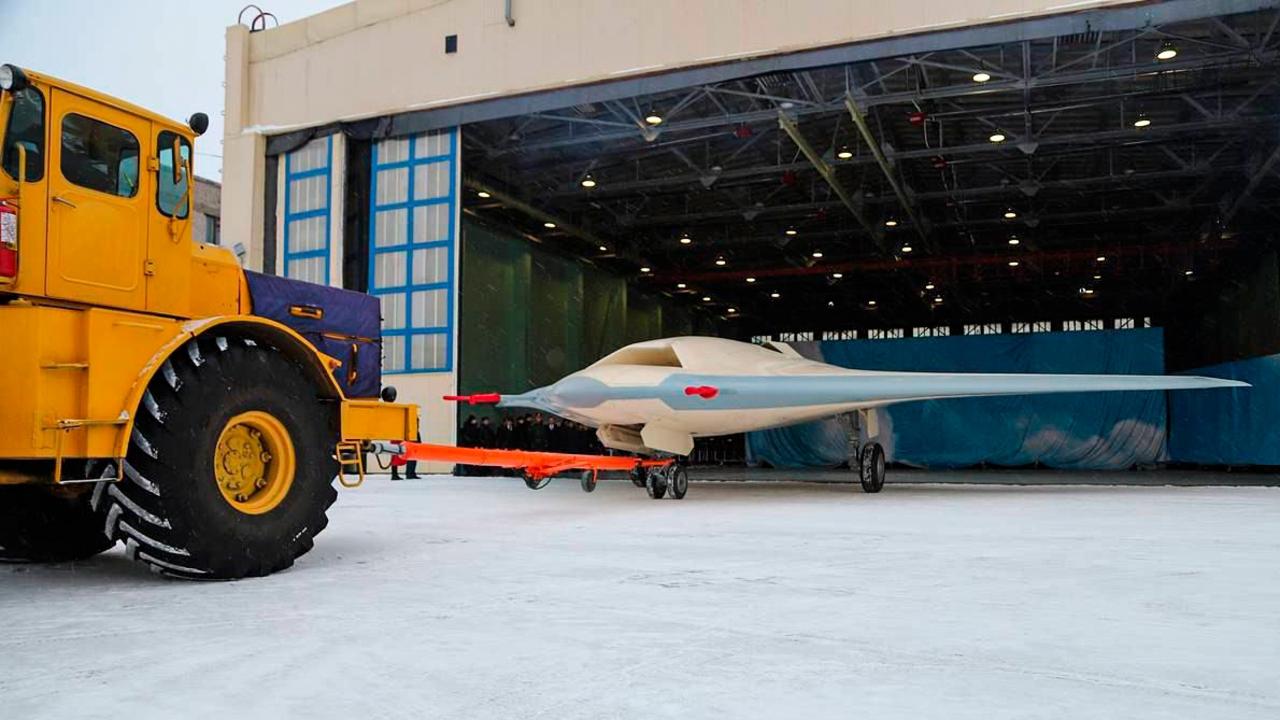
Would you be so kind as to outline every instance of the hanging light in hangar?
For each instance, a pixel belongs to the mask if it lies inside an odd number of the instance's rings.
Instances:
[[[492,197],[490,193],[486,191],[482,190],[477,192],[477,197],[484,199],[488,199]]]
[[[726,265],[727,261],[725,257],[721,255],[716,258],[714,262],[715,265],[722,267]]]
[[[684,245],[691,244],[693,242],[688,233],[685,233],[680,236],[679,242]]]
[[[1178,50],[1175,44],[1171,41],[1165,40],[1160,46],[1155,56],[1157,60],[1165,61],[1174,59],[1178,55]]]
[[[597,183],[593,176],[589,173],[582,178],[581,182],[581,186],[588,189],[595,188],[597,185]]]
[[[852,151],[846,146],[842,146],[839,150],[836,155],[837,158],[843,160],[849,160],[854,156]]]
[[[972,75],[972,80],[977,83],[984,83],[990,81],[992,76],[984,70],[979,70]]]

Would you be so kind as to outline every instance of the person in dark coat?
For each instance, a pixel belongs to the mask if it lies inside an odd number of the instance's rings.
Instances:
[[[528,438],[526,447],[531,450],[536,451],[546,451],[548,448],[548,441],[547,426],[541,413],[535,413],[529,419],[527,427]]]
[[[476,442],[476,446],[482,448],[493,448],[497,447],[496,438],[496,432],[489,417],[485,417],[480,419]]]
[[[469,415],[460,428],[458,436],[460,447],[479,447],[479,440],[480,426],[478,421],[474,415]],[[456,466],[455,473],[460,476],[469,476],[478,474],[474,466],[460,464]]]
[[[566,442],[567,434],[562,420],[555,415],[549,415],[547,419],[546,429],[547,445],[547,449],[552,452],[570,452],[572,451]]]

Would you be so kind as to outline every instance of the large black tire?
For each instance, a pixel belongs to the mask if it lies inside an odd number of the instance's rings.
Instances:
[[[592,470],[583,470],[580,475],[580,486],[583,491],[589,493],[593,492],[597,486],[597,473]]]
[[[334,447],[339,434],[336,407],[321,398],[302,367],[274,348],[235,337],[203,337],[189,342],[165,362],[148,387],[137,416],[120,484],[100,485],[93,498],[107,537],[124,543],[128,555],[154,571],[183,578],[224,579],[263,576],[285,569],[313,547],[314,538],[328,525],[326,512],[336,499]],[[275,506],[256,515],[243,512],[224,496],[213,467],[218,440],[231,419],[254,410],[277,419],[293,445],[294,467],[291,484]]]
[[[668,487],[668,482],[666,474],[661,468],[651,468],[647,475],[646,488],[647,493],[650,498],[655,500],[663,498],[667,491]]]
[[[688,473],[686,468],[681,465],[676,465],[671,468],[669,476],[669,482],[668,495],[675,499],[683,499],[687,493],[688,487]]]
[[[883,447],[877,443],[869,443],[862,451],[860,461],[860,480],[863,491],[867,493],[878,493],[883,489],[886,472],[886,462]]]
[[[115,543],[103,535],[101,519],[92,511],[88,485],[74,488],[37,485],[0,486],[0,562],[62,562],[86,559],[111,548]]]

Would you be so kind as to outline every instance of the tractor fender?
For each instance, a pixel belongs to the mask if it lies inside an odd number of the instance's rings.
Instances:
[[[165,361],[194,338],[212,334],[233,336],[272,346],[300,364],[320,392],[320,396],[342,401],[345,396],[330,371],[342,365],[340,361],[320,352],[302,336],[287,326],[266,318],[244,315],[231,315],[205,318],[182,323],[181,330],[160,348],[140,370],[123,404],[128,418],[119,436],[116,457],[122,458],[126,456],[135,418],[142,401],[144,392]]]

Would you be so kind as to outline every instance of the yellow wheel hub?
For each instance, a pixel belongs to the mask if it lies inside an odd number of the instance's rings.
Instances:
[[[231,418],[224,427],[217,442],[214,459],[215,478],[222,496],[235,509],[246,514],[256,515],[266,513],[277,507],[288,494],[294,480],[296,460],[293,444],[285,426],[273,415],[260,411],[249,411]]]

